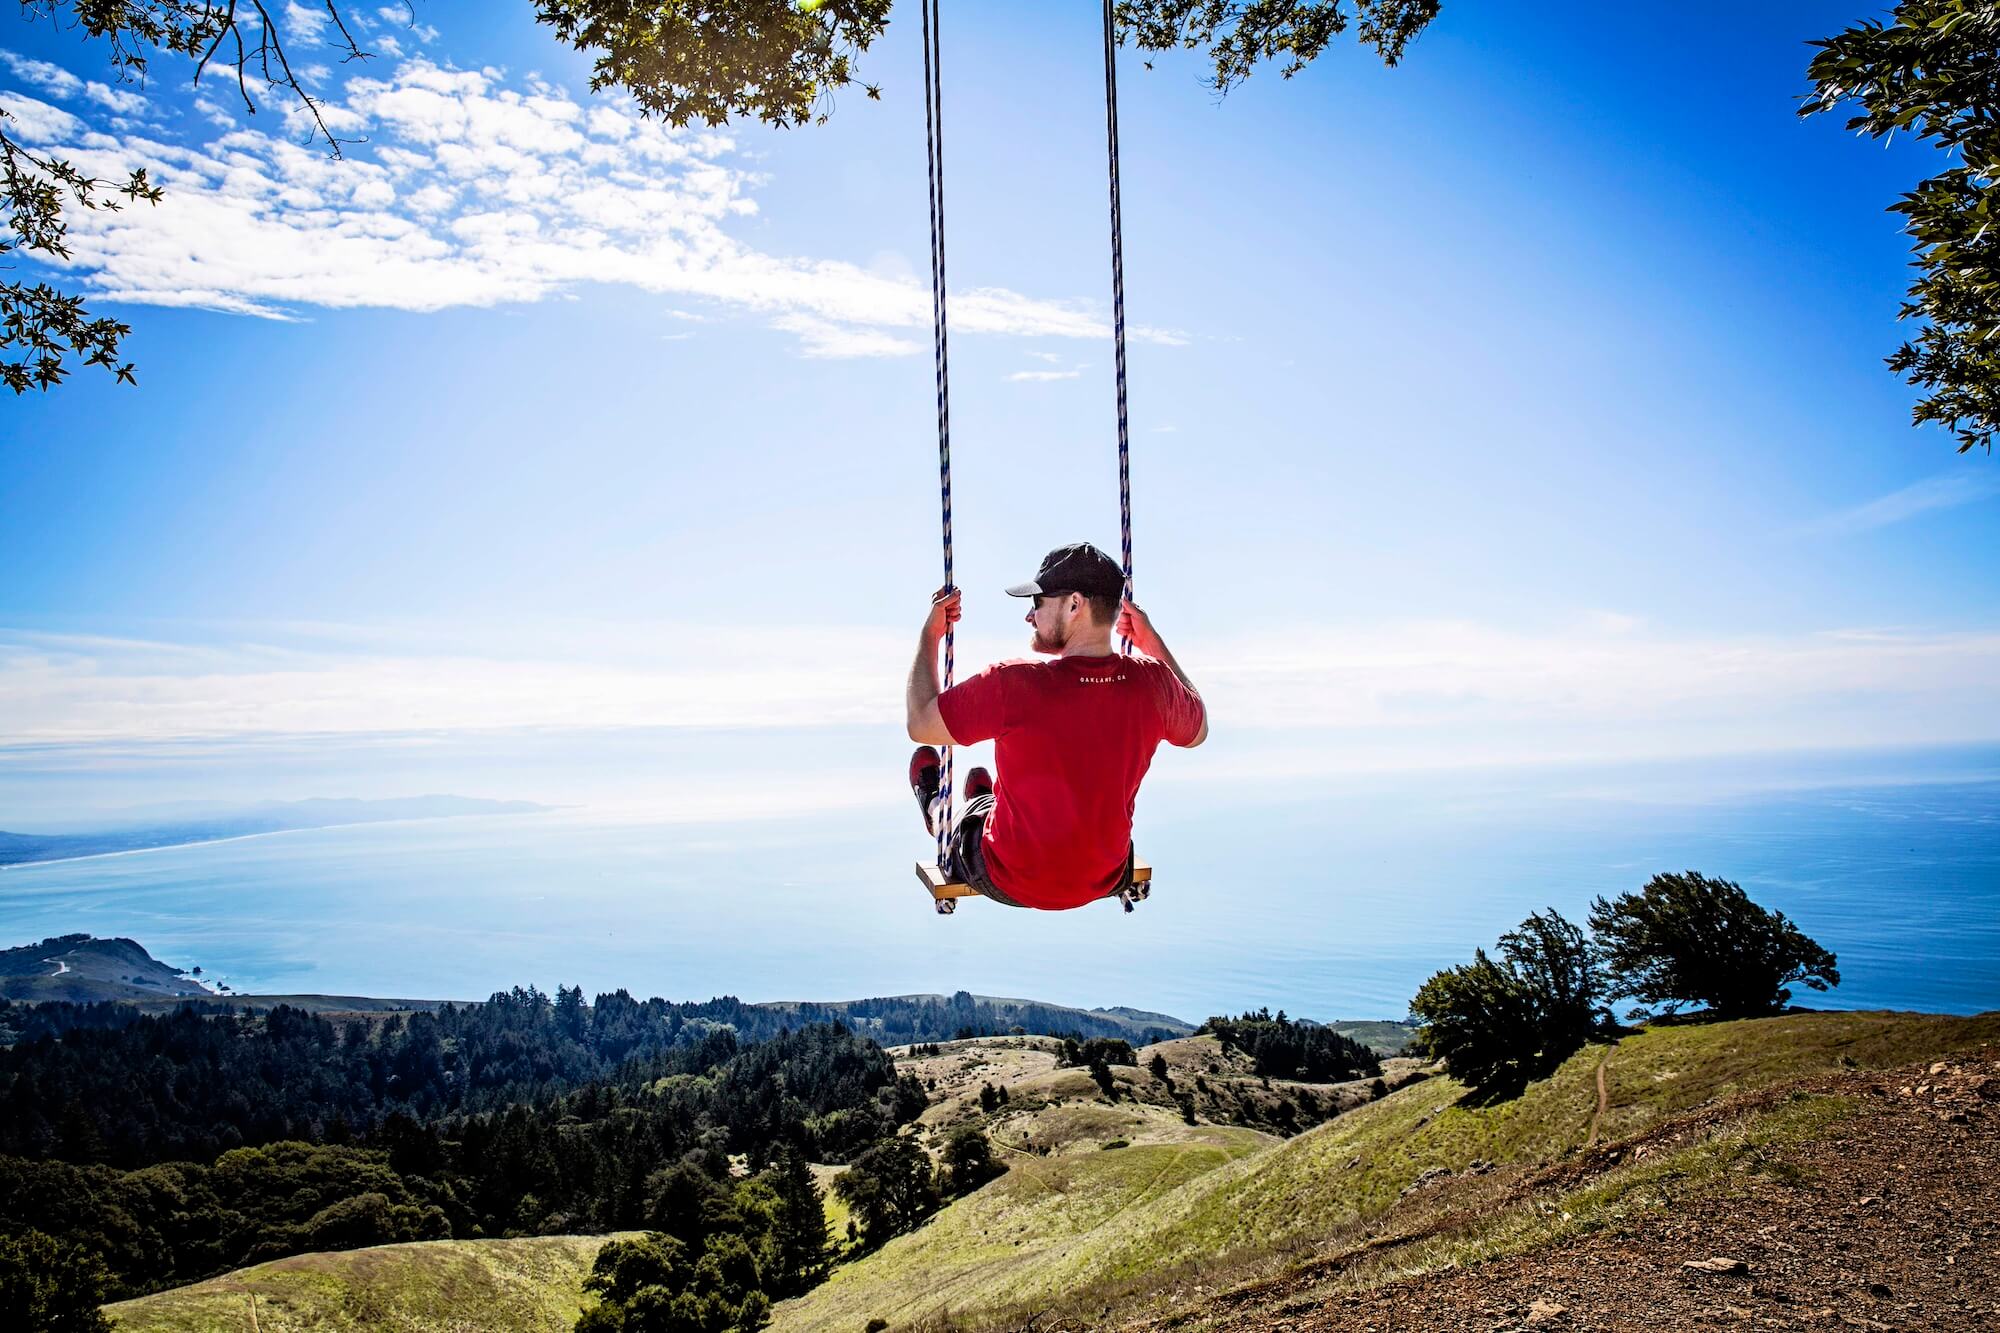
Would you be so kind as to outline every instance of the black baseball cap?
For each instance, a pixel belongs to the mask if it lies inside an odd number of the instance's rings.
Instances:
[[[1122,595],[1126,583],[1120,565],[1092,544],[1085,542],[1057,548],[1045,557],[1033,581],[1007,588],[1008,596],[1028,597],[1059,592],[1076,592],[1088,595]]]

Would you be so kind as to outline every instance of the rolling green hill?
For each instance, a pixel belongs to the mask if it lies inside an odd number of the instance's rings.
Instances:
[[[328,1333],[570,1333],[585,1301],[582,1284],[607,1237],[558,1236],[513,1240],[433,1241],[292,1257],[248,1268],[205,1282],[105,1307],[120,1333],[286,1333],[305,1329]]]

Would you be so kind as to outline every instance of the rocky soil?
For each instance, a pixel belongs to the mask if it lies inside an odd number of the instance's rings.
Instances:
[[[1669,1329],[2000,1330],[2000,1050],[1986,1048],[1951,1060],[1885,1072],[1830,1074],[1719,1106],[1706,1116],[1733,1114],[1799,1090],[1851,1099],[1857,1109],[1822,1138],[1776,1150],[1760,1172],[1732,1177],[1729,1188],[1695,1190],[1671,1208],[1632,1217],[1618,1228],[1468,1267],[1408,1278],[1356,1294],[1331,1290],[1336,1272],[1306,1273],[1178,1315],[1172,1325],[1310,1333],[1387,1330],[1547,1330],[1551,1333]],[[1581,1184],[1617,1161],[1671,1146],[1702,1128],[1695,1117],[1662,1127],[1639,1140],[1602,1145],[1523,1186]]]

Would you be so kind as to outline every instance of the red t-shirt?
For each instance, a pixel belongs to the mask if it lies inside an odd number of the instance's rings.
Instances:
[[[1164,664],[1148,657],[1114,655],[1012,660],[995,664],[941,694],[937,704],[945,727],[960,745],[996,740],[995,806],[985,825],[982,845],[990,878],[999,889],[1024,906],[1056,910],[1080,906],[1116,891],[1129,849],[1136,793],[1160,741],[1182,746],[1192,743],[1204,724],[1204,705]]]

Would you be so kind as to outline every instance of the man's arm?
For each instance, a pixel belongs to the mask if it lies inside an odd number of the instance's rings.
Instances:
[[[938,706],[940,690],[937,665],[938,647],[948,628],[959,619],[961,612],[961,595],[957,589],[946,587],[934,594],[932,606],[920,636],[919,647],[908,679],[906,691],[906,721],[908,737],[919,744],[951,745],[956,743],[943,722]]]
[[[1203,706],[1201,726],[1195,736],[1184,748],[1193,748],[1202,744],[1207,738],[1209,729],[1205,704],[1194,684],[1172,654],[1144,611],[1128,600],[1122,603],[1117,626],[1118,635],[1131,641],[1137,650],[1167,665],[1180,682]]]

